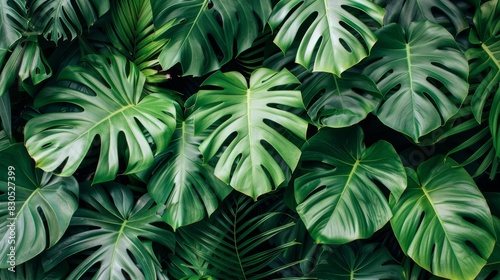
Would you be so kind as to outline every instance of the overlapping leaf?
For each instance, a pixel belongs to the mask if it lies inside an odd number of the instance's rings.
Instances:
[[[196,95],[194,101],[195,111],[193,115],[196,135],[201,132],[215,125],[213,132],[201,142],[200,149],[206,162],[213,158],[226,142],[227,146],[218,159],[215,168],[215,175],[237,190],[254,198],[271,191],[285,180],[284,167],[294,170],[300,157],[300,149],[283,135],[282,128],[304,140],[308,122],[285,109],[292,108],[304,109],[299,90],[279,90],[274,88],[298,83],[297,79],[286,69],[279,72],[263,68],[259,68],[252,73],[248,86],[244,77],[236,72],[223,73],[217,72],[208,78],[201,86],[211,86],[214,89],[202,89]],[[287,167],[280,166],[279,161],[274,157],[282,157]]]
[[[172,140],[164,154],[160,155],[159,163],[153,172],[153,176],[148,183],[148,192],[155,200],[158,204],[166,206],[162,214],[163,220],[169,224],[175,229],[201,220],[208,215],[211,215],[217,208],[220,200],[224,199],[230,192],[231,188],[215,177],[213,168],[209,165],[204,165],[200,151],[198,149],[199,145],[208,134],[204,133],[197,136],[194,135],[193,119],[189,118],[187,120],[179,122],[178,127],[172,138]]]
[[[62,38],[64,40],[71,40],[81,33],[84,27],[84,23],[89,26],[96,22],[98,18],[108,11],[110,7],[109,0],[34,0],[30,7],[30,13],[34,24],[39,31],[42,32],[44,37],[56,43]],[[81,20],[79,14],[83,17]]]
[[[71,220],[71,227],[90,227],[90,229],[71,235],[61,241],[43,255],[43,263],[44,269],[51,269],[62,261],[80,252],[86,258],[69,274],[68,279],[78,279],[87,272],[92,272],[95,279],[121,279],[125,277],[129,279],[157,279],[156,275],[161,272],[159,263],[155,256],[149,251],[151,241],[173,249],[176,242],[172,233],[153,224],[162,220],[156,213],[157,208],[150,196],[146,194],[135,201],[132,192],[126,187],[117,183],[110,183],[106,185],[95,185],[81,195],[82,199],[92,207],[88,208],[80,207]]]
[[[238,54],[251,46],[253,41],[257,38],[264,26],[271,11],[271,2],[267,0],[254,1],[250,0],[189,0],[180,2],[176,0],[152,0],[152,5],[155,21],[155,25],[158,29],[174,20],[173,27],[166,32],[165,37],[170,40],[159,57],[162,68],[168,69],[180,62],[184,75],[191,75],[200,76],[219,68],[233,57],[234,53]],[[236,51],[232,48],[236,44]]]
[[[424,20],[426,20],[443,25],[449,24],[453,29],[455,35],[468,28],[468,24],[465,15],[457,5],[457,4],[449,0],[393,0],[386,6],[386,15],[383,20],[387,24],[393,22],[398,23],[405,29],[413,22]]]
[[[419,138],[444,124],[450,118],[457,113],[468,92],[468,66],[465,57],[459,49],[452,35],[444,28],[428,21],[411,23],[406,31],[396,24],[388,25],[378,32],[379,40],[373,50],[369,60],[369,65],[362,71],[375,81],[384,96],[384,100],[375,112],[381,121],[388,126],[411,137],[417,143]]]
[[[471,31],[469,41],[479,46],[467,49],[466,56],[469,61],[471,70],[470,77],[479,77],[480,83],[474,93],[473,98],[471,103],[476,121],[481,122],[483,112],[486,101],[497,87],[500,83],[500,24],[498,20],[500,16],[500,1],[494,0],[485,2],[477,11],[474,17],[475,29]]]
[[[0,34],[2,34],[0,40],[0,65],[3,65],[3,61],[5,56],[15,43],[18,40],[22,37],[22,33],[27,30],[28,23],[27,16],[26,0],[0,0]]]
[[[397,280],[404,279],[403,274],[403,268],[397,264],[391,255],[385,247],[381,247],[376,244],[367,244],[362,246],[355,251],[350,245],[344,245],[334,249],[324,246],[319,256],[319,260],[313,272],[308,275],[317,279],[322,279],[327,280],[334,279],[342,280],[363,279],[367,280],[372,279],[386,279]]]
[[[298,36],[302,36],[296,58],[296,62],[307,68],[312,64],[314,71],[330,72],[338,76],[344,71],[350,68],[367,56],[370,50],[377,40],[377,38],[371,29],[361,21],[355,10],[367,15],[381,25],[384,15],[384,10],[371,1],[364,0],[282,0],[277,3],[269,20],[271,26],[274,30],[283,23],[274,40],[283,52],[287,51]],[[304,34],[298,34],[299,29],[307,23],[307,29]],[[318,44],[320,49],[315,50]]]
[[[25,129],[26,146],[30,155],[37,161],[37,166],[49,172],[60,168],[60,175],[67,176],[73,174],[85,156],[96,136],[100,139],[101,150],[94,182],[113,180],[119,171],[119,154],[126,163],[125,173],[134,173],[149,167],[153,161],[153,151],[142,129],[146,129],[156,145],[156,154],[164,151],[176,126],[175,115],[176,106],[165,90],[143,96],[145,77],[134,64],[119,56],[109,56],[89,55],[84,60],[86,68],[79,66],[69,66],[59,75],[59,80],[74,82],[82,85],[77,89],[71,87],[57,86],[45,88],[37,97],[35,105],[39,107],[56,103],[66,103],[77,106],[82,110],[77,112],[60,112],[43,114],[30,120]],[[119,148],[120,135],[124,136],[126,153]]]
[[[430,271],[437,276],[453,279],[473,279],[485,264],[493,249],[495,242],[495,235],[491,215],[486,201],[470,176],[463,168],[457,167],[457,163],[450,159],[439,155],[421,164],[416,172],[407,168],[408,180],[408,187],[397,203],[392,201],[394,216],[391,220],[391,225],[402,249],[407,254],[420,266]]]
[[[298,204],[297,211],[308,230],[317,243],[342,244],[356,239],[367,238],[387,223],[392,216],[388,201],[378,184],[384,185],[397,198],[402,194],[406,186],[406,178],[402,163],[393,147],[388,142],[380,141],[368,148],[364,147],[362,130],[358,127],[351,127],[342,129],[323,128],[305,144],[302,150],[301,167],[303,175],[295,180],[295,198]]]
[[[317,125],[338,128],[350,126],[358,123],[374,110],[381,100],[382,97],[377,87],[371,79],[364,75],[345,72],[340,79],[330,73],[313,73],[307,77],[301,86],[304,102],[308,108],[307,111],[313,122]]]
[[[5,268],[10,266],[7,260],[11,251],[10,246],[14,247],[15,263],[20,264],[32,259],[46,249],[55,245],[63,235],[68,227],[72,216],[78,207],[78,199],[79,193],[77,181],[72,177],[58,177],[35,168],[34,163],[22,144],[15,144],[4,150],[0,151],[1,160],[0,165],[0,214],[0,268]]]

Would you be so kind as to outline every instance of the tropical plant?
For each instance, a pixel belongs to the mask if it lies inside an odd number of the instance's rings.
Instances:
[[[165,0],[0,0],[0,279],[497,279],[500,272],[500,196],[496,189],[500,157],[500,0],[459,0]]]

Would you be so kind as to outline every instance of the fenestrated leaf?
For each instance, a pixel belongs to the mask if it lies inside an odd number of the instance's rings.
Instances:
[[[223,181],[229,184],[235,189],[254,198],[271,191],[285,180],[285,174],[283,168],[274,157],[278,156],[282,158],[288,167],[293,171],[300,157],[300,149],[287,139],[280,130],[284,129],[305,140],[307,127],[307,122],[298,116],[285,110],[291,108],[304,109],[299,90],[279,90],[274,88],[299,82],[286,68],[279,72],[264,68],[259,68],[251,74],[249,85],[242,75],[236,72],[216,72],[201,85],[215,87],[214,89],[202,89],[194,97],[194,111],[193,115],[196,135],[215,124],[216,128],[204,139],[199,148],[206,162],[213,158],[227,140],[228,145],[217,160],[215,175]]]
[[[468,66],[465,57],[458,47],[452,35],[441,26],[430,22],[413,22],[406,31],[396,24],[387,25],[377,33],[379,40],[373,49],[363,73],[371,77],[376,82],[385,99],[375,112],[379,119],[388,126],[411,137],[417,143],[418,138],[441,126],[458,111],[468,92]]]
[[[0,65],[2,65],[4,58],[6,54],[11,48],[15,43],[18,40],[22,37],[22,33],[27,30],[28,21],[26,17],[27,12],[25,0],[0,0],[0,32],[1,36],[0,41]]]
[[[78,106],[83,111],[49,113],[43,114],[30,120],[25,127],[25,142],[29,153],[36,161],[38,167],[48,172],[61,168],[60,173],[64,177],[73,174],[84,158],[95,137],[100,137],[101,150],[94,182],[102,182],[114,179],[119,169],[119,155],[124,154],[126,167],[124,174],[134,173],[149,167],[153,162],[153,151],[142,129],[143,126],[154,141],[157,154],[164,151],[176,126],[175,115],[176,106],[166,91],[158,89],[159,92],[144,96],[145,77],[134,64],[119,56],[109,56],[89,55],[83,59],[84,66],[69,66],[60,73],[59,80],[77,83],[81,86],[76,89],[63,84],[46,88],[36,97],[35,106],[40,107],[56,103],[66,103]],[[126,153],[118,148],[120,135],[126,140]]]
[[[373,243],[362,246],[355,251],[348,245],[344,245],[337,248],[332,248],[324,246],[318,258],[318,263],[313,271],[308,276],[326,280],[334,279],[339,280],[366,279],[364,280],[375,279],[399,280],[404,279],[403,274],[403,268],[398,265],[386,248]]]
[[[33,23],[40,32],[42,32],[45,38],[57,43],[61,38],[64,40],[71,40],[81,33],[84,27],[83,23],[89,26],[96,22],[98,18],[108,11],[110,7],[109,0],[35,0],[30,7],[30,12]],[[81,21],[79,14],[83,17]]]
[[[399,23],[405,30],[413,22],[424,20],[428,20],[441,25],[452,25],[449,27],[453,27],[455,35],[468,28],[468,24],[464,14],[456,4],[449,0],[391,0],[386,7],[386,14],[384,18],[384,22],[386,25],[390,23]]]
[[[495,242],[495,235],[490,211],[485,199],[468,173],[451,159],[443,156],[436,156],[423,163],[418,167],[416,172],[411,169],[407,169],[408,181],[408,187],[397,203],[392,201],[394,216],[391,220],[391,225],[401,247],[417,264],[438,276],[457,280],[474,278],[485,264],[493,249]]]
[[[476,120],[481,124],[483,111],[486,101],[500,83],[500,25],[498,19],[500,16],[500,2],[497,0],[491,0],[481,5],[474,16],[475,31],[472,30],[469,37],[471,43],[479,46],[467,49],[466,55],[469,62],[471,71],[470,76],[479,78],[480,82],[473,95],[471,103]]]
[[[135,201],[132,192],[126,187],[114,182],[104,185],[94,185],[81,194],[82,200],[89,204],[90,208],[80,207],[75,214],[71,221],[71,227],[90,227],[90,229],[71,235],[62,240],[43,255],[43,265],[45,269],[50,269],[64,260],[80,252],[85,258],[70,274],[66,279],[78,279],[85,273],[95,269],[94,279],[142,279],[157,279],[156,274],[161,273],[158,261],[149,251],[150,241],[172,249],[175,244],[173,233],[152,224],[162,221],[160,217],[156,214],[157,208],[149,195],[144,195]]]
[[[311,73],[305,80],[301,87],[303,98],[306,105],[308,114],[316,125],[338,128],[350,126],[358,123],[374,110],[381,100],[382,97],[377,87],[371,79],[364,75],[345,72],[341,79],[330,73]]]
[[[233,57],[234,53],[238,54],[250,47],[262,30],[271,11],[271,2],[267,0],[189,0],[180,2],[176,0],[151,0],[154,15],[156,28],[160,28],[174,20],[173,27],[166,32],[165,36],[169,41],[160,55],[159,59],[163,69],[168,69],[180,62],[184,75],[191,75],[200,76],[219,68]],[[232,49],[235,44],[236,50]]]
[[[277,3],[269,20],[271,27],[276,29],[283,23],[275,38],[274,42],[280,47],[283,52],[287,51],[298,36],[302,36],[296,58],[296,62],[308,69],[314,59],[313,70],[333,73],[338,76],[344,71],[355,65],[368,55],[370,50],[378,39],[368,26],[360,20],[354,10],[365,14],[381,25],[384,15],[384,10],[371,1],[364,0],[282,0]],[[299,29],[306,23],[310,24],[304,34],[298,34]],[[306,21],[312,17],[313,22]],[[318,44],[320,49],[315,50]]]
[[[153,175],[148,184],[148,192],[155,200],[158,204],[166,206],[162,216],[163,220],[173,227],[174,230],[179,227],[194,223],[213,213],[217,208],[220,200],[224,199],[228,195],[232,189],[224,183],[215,177],[213,168],[209,165],[204,165],[200,151],[198,149],[199,145],[208,134],[205,133],[195,136],[194,131],[193,120],[190,118],[180,122],[166,151],[160,155],[161,159],[158,165],[153,171]]]
[[[79,193],[77,181],[72,177],[58,177],[35,168],[33,160],[29,156],[23,144],[15,144],[4,150],[0,151],[0,167],[1,171],[0,176],[0,242],[0,268],[5,268],[10,265],[7,261],[11,246],[15,246],[15,263],[20,264],[31,259],[46,249],[55,245],[63,235],[70,223],[70,219],[78,207],[78,199]],[[14,233],[15,241],[9,242],[10,233]]]
[[[399,157],[390,143],[383,141],[379,141],[366,150],[363,140],[364,135],[359,126],[341,129],[323,128],[303,146],[300,166],[303,175],[295,180],[295,198],[298,204],[297,211],[308,230],[317,243],[342,244],[356,239],[367,238],[386,224],[392,216],[388,201],[378,184],[382,185],[389,189],[392,195],[397,198],[402,194],[406,186],[406,178],[403,166]]]

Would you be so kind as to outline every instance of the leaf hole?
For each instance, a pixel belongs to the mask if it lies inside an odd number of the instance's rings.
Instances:
[[[484,279],[485,280],[492,280],[497,278],[495,277],[499,275],[499,271],[495,269],[496,270],[491,271]]]
[[[213,8],[214,6],[213,2],[211,1],[210,0],[207,6],[207,10],[208,8],[209,10]]]
[[[42,145],[41,149],[46,149],[50,148],[53,144],[51,141],[50,143],[46,143],[43,145]]]
[[[225,57],[225,55],[219,44],[224,43],[222,42],[217,42],[213,36],[213,35],[209,33],[208,32],[207,37],[214,52],[217,57],[217,60],[220,61]],[[207,52],[209,50],[204,50],[204,52]]]
[[[489,256],[484,256],[474,244],[468,240],[467,241],[466,239],[465,244],[470,250],[474,252],[473,254],[487,258]],[[468,255],[470,255],[469,253]]]
[[[339,38],[339,42],[344,48],[347,52],[352,53],[352,50],[347,43],[343,38]]]

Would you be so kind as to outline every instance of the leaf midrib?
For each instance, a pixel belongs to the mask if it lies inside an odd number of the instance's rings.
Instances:
[[[488,54],[489,58],[493,61],[494,65],[497,67],[497,71],[499,71],[500,73],[500,60],[497,60],[494,55],[494,53],[490,50],[489,45],[485,44],[487,43],[482,43],[482,45],[481,45],[484,51]]]

